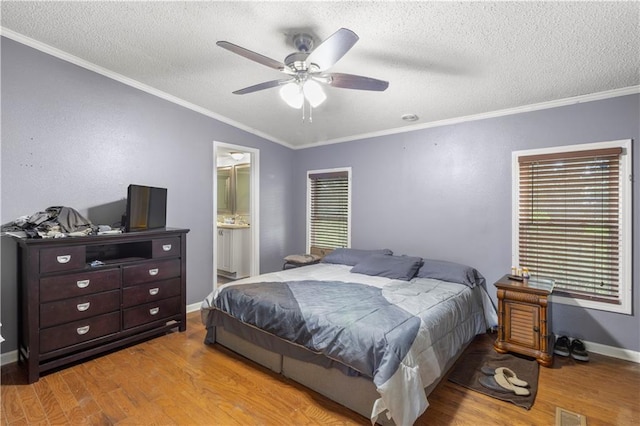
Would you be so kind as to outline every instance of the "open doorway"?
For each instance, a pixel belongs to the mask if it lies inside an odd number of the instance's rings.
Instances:
[[[247,147],[214,141],[213,176],[213,288],[216,289],[218,285],[229,281],[259,274],[259,150]]]

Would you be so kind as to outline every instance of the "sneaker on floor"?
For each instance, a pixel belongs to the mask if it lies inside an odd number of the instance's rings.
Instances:
[[[571,343],[570,349],[571,357],[577,360],[585,362],[589,361],[589,356],[584,344],[580,339],[574,339]]]
[[[565,356],[565,357],[570,355],[570,341],[568,337],[566,336],[562,336],[558,338],[557,337],[554,348],[554,354],[560,355],[561,356]]]

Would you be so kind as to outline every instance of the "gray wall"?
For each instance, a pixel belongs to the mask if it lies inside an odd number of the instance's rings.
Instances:
[[[291,163],[295,151],[256,136],[2,37],[1,52],[2,125],[1,224],[57,204],[73,207],[97,224],[117,222],[124,211],[127,185],[135,183],[168,188],[167,225],[190,228],[187,240],[187,304],[200,302],[212,289],[213,224],[212,219],[213,140],[260,149],[261,235],[261,271],[272,271],[281,268],[282,258],[293,249],[293,236],[288,225],[291,221]],[[16,319],[15,244],[6,237],[2,237],[2,283],[1,316],[4,353],[16,349]]]
[[[511,267],[511,152],[515,150],[631,138],[637,141],[640,135],[640,96],[636,95],[504,117],[296,151],[291,150],[19,44],[2,37],[2,118],[1,177],[2,200],[0,221],[4,223],[55,204],[74,207],[99,224],[119,221],[129,182],[169,187],[168,225],[189,228],[187,303],[196,303],[206,296],[212,285],[212,142],[216,140],[260,149],[261,249],[261,272],[280,269],[282,256],[305,250],[306,170],[348,166],[353,167],[353,247],[389,247],[396,252],[456,261],[476,266],[491,283]],[[555,304],[553,308],[553,331],[608,345],[640,351],[639,315],[627,316]],[[1,323],[4,338],[3,353],[16,349],[16,296],[14,243],[3,237],[2,246]],[[638,254],[640,197],[634,189],[634,252]],[[640,299],[638,277],[639,259],[634,255],[634,313]],[[640,150],[634,141],[634,174],[638,173]],[[489,284],[489,291],[495,300],[495,289]]]
[[[390,248],[397,254],[406,254],[454,261],[475,266],[487,278],[490,295],[496,300],[494,282],[511,268],[511,152],[517,150],[633,138],[634,175],[639,176],[640,148],[636,143],[640,137],[640,95],[623,97],[441,127],[296,151],[294,216],[297,251],[305,250],[305,183],[307,170],[351,166],[353,175],[352,224],[352,246],[356,248]],[[635,254],[633,268],[634,315],[630,316],[557,304],[552,306],[552,330],[557,334],[583,338],[589,341],[636,351],[640,350],[639,316],[637,312],[640,299],[639,278],[640,197],[636,186],[634,190],[633,243]]]

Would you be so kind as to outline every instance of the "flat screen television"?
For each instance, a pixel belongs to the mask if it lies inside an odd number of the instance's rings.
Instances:
[[[131,232],[162,228],[166,228],[167,188],[162,188],[131,184],[128,186],[126,210],[125,214],[124,227],[124,232]]]

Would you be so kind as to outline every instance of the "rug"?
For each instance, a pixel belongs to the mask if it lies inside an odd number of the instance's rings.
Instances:
[[[471,351],[465,353],[455,366],[448,378],[449,381],[500,400],[507,401],[529,410],[534,402],[538,386],[539,364],[533,359],[527,358],[512,354],[499,354],[492,349]],[[514,371],[519,378],[529,383],[530,396],[518,396],[512,393],[503,393],[486,388],[479,383],[479,379],[485,375],[480,370],[483,365],[495,368],[500,367],[507,367]]]

